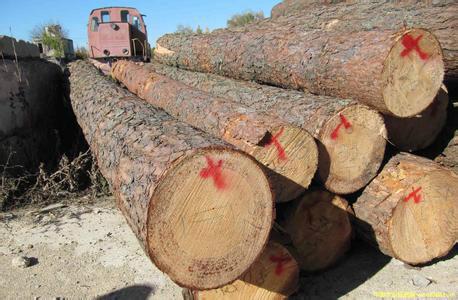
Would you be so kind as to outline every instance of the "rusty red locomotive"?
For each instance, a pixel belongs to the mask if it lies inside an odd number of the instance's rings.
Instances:
[[[105,7],[92,10],[89,17],[88,32],[88,51],[90,57],[99,60],[110,61],[117,58],[132,58],[136,59],[149,60],[151,53],[151,49],[147,39],[147,30],[143,19],[144,15],[140,14],[137,9],[129,7]]]

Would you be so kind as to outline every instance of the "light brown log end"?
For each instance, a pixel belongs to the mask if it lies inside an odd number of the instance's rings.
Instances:
[[[384,117],[388,133],[388,138],[389,142],[401,150],[410,152],[423,149],[432,144],[441,131],[445,124],[447,116],[447,109],[449,98],[444,86],[443,86],[430,106],[419,115],[409,118],[401,118],[385,115]]]
[[[432,103],[440,88],[444,77],[444,66],[442,50],[438,41],[432,33],[422,29],[412,29],[404,32],[395,43],[389,53],[385,61],[382,76],[382,80],[383,84],[382,89],[383,97],[388,113],[398,117],[411,117],[420,113]]]
[[[343,198],[324,190],[315,190],[307,192],[304,196],[297,200],[289,210],[285,217],[284,228],[290,237],[295,250],[294,252],[301,269],[308,271],[315,271],[324,269],[330,266],[339,260],[350,248],[352,233],[352,229],[348,212],[349,209],[348,204]]]
[[[354,192],[365,186],[377,173],[383,159],[386,143],[386,130],[383,118],[379,113],[363,105],[351,105],[342,110],[334,116],[323,126],[319,136],[319,160],[318,173],[321,180],[327,189],[338,194],[346,194]]]
[[[193,291],[193,299],[198,300],[241,299],[239,300],[250,299],[270,299],[268,300],[286,299],[290,295],[295,292],[298,286],[299,274],[299,268],[297,263],[286,248],[276,243],[270,242],[260,257],[241,278],[237,280],[233,283],[220,288],[206,291]]]
[[[272,178],[274,189],[276,202],[282,202],[289,201],[296,198],[308,188],[317,169],[318,161],[318,150],[315,140],[309,133],[302,129],[291,125],[285,125],[280,127],[272,129],[260,142],[253,150],[250,154],[265,166],[273,171]]]
[[[202,290],[220,287],[233,281],[243,274],[261,253],[267,242],[274,216],[273,198],[268,182],[262,170],[251,158],[235,150],[221,149],[204,149],[196,152],[175,162],[173,168],[166,172],[151,198],[148,215],[147,234],[149,255],[155,264],[173,280],[182,286]]]

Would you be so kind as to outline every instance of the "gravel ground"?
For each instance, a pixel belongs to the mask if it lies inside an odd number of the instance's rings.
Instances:
[[[0,299],[157,299],[181,299],[181,289],[150,263],[119,211],[114,206],[114,200],[101,198],[96,204],[81,204],[82,201],[68,201],[64,204],[57,204],[46,209],[30,208],[0,214]],[[299,292],[292,299],[374,299],[381,298],[458,299],[458,247],[448,257],[422,268],[413,268],[405,265],[401,262],[383,255],[361,242],[356,241],[346,259],[333,268],[319,274],[303,274]]]

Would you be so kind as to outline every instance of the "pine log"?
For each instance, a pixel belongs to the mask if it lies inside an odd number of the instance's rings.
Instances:
[[[430,160],[418,156],[402,153],[393,157],[385,166],[382,171],[368,186],[353,206],[356,217],[355,229],[362,237],[376,245],[385,254],[410,264],[421,264],[446,255],[458,240],[458,175]]]
[[[304,30],[303,26],[272,20],[261,25],[246,26],[239,30],[221,30],[206,34],[197,35],[168,34],[158,40],[154,58],[160,62],[190,70],[217,74],[238,79],[251,80],[287,88],[307,90],[312,93],[344,98],[351,98],[375,108],[384,113],[400,117],[410,117],[420,113],[432,103],[441,86],[444,74],[442,48],[434,35],[424,29],[359,31],[346,34],[336,30]]]
[[[383,159],[386,142],[386,132],[383,118],[376,112],[363,105],[357,104],[349,100],[314,95],[309,93],[277,88],[244,81],[238,81],[215,75],[187,71],[155,63],[147,65],[150,69],[190,86],[203,90],[217,96],[222,96],[262,112],[277,116],[289,123],[307,130],[319,141],[319,151],[318,176],[328,190],[342,194],[352,193],[366,185],[377,173]],[[337,137],[333,138],[332,134],[341,123],[340,116],[344,116],[351,126],[350,128],[337,128]],[[435,128],[435,123],[430,125]]]
[[[102,173],[111,185],[119,207],[143,248],[155,265],[177,283],[188,288],[207,289],[222,286],[240,277],[258,257],[266,245],[273,220],[273,197],[265,174],[252,158],[215,138],[173,118],[164,112],[154,108],[100,74],[89,62],[79,61],[70,64],[71,102],[78,121],[95,156]]]
[[[249,299],[267,299],[271,300],[286,299],[297,290],[299,279],[299,268],[297,263],[286,248],[276,243],[270,242],[260,257],[249,269],[242,277],[233,283],[217,289],[205,291],[192,291],[190,299],[199,300],[203,300],[238,299],[242,300]]]
[[[271,170],[272,182],[277,202],[289,201],[300,195],[309,185],[317,169],[318,153],[316,144],[312,136],[304,130],[300,128],[281,121],[276,117],[258,113],[253,108],[221,98],[193,88],[169,78],[150,71],[147,67],[126,61],[118,61],[113,65],[112,72],[113,76],[120,81],[131,91],[152,105],[159,107],[177,118],[220,138],[232,144],[251,155]]]
[[[303,30],[315,29],[328,30],[336,30],[342,32],[366,31],[376,29],[399,30],[405,27],[410,28],[425,28],[432,32],[438,39],[443,49],[446,76],[452,78],[458,78],[458,38],[455,33],[458,26],[458,2],[451,0],[434,1],[434,4],[429,1],[403,1],[390,2],[368,1],[364,4],[359,1],[350,1],[329,5],[309,5],[303,10],[298,10],[296,14],[280,18],[277,22],[285,22],[300,25]]]
[[[334,264],[349,250],[352,236],[352,229],[348,212],[350,211],[348,204],[345,200],[337,195],[333,194],[321,189],[307,191],[305,195],[294,201],[284,214],[280,223],[290,238],[294,249],[292,253],[296,258],[302,270],[309,271],[316,271],[324,269]]]
[[[384,118],[387,129],[389,142],[396,146],[399,150],[412,152],[423,149],[431,145],[436,139],[444,127],[447,117],[447,111],[449,100],[448,93],[443,85],[432,104],[420,114],[410,118],[401,118],[385,115]]]
[[[451,169],[457,174],[458,174],[458,128],[454,133],[453,137],[448,144],[441,154],[435,158],[435,161],[442,165]]]

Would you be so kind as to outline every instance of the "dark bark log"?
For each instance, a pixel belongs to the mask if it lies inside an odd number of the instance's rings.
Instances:
[[[348,100],[315,95],[308,93],[282,89],[249,82],[233,80],[216,75],[192,72],[154,63],[147,65],[150,69],[188,85],[207,92],[219,97],[224,97],[259,111],[277,116],[287,122],[302,128],[311,133],[319,142],[320,147],[318,173],[326,188],[337,193],[351,193],[365,186],[375,175],[380,166],[384,154],[386,133],[383,120],[377,112]],[[341,138],[332,139],[332,133],[341,121],[339,115],[343,115],[349,123],[355,126],[352,131],[341,128],[338,132]],[[361,121],[357,125],[354,121]]]
[[[364,238],[374,244],[385,254],[410,264],[419,264],[428,262],[436,258],[444,256],[451,250],[458,239],[458,175],[430,160],[417,156],[401,153],[392,158],[383,169],[381,173],[371,182],[353,206],[356,216],[355,229]]]
[[[458,174],[458,129],[456,130],[455,131],[454,136],[450,141],[447,146],[439,156],[435,158],[435,161],[442,165],[451,169],[457,174]]]
[[[79,123],[103,174],[110,183],[120,209],[148,255],[157,266],[179,284],[191,288],[202,289],[215,288],[233,281],[248,269],[262,251],[267,241],[273,219],[273,199],[268,182],[262,170],[251,158],[219,140],[174,119],[163,111],[154,108],[103,76],[88,62],[78,61],[70,65],[71,102]]]
[[[151,71],[145,66],[125,61],[118,61],[113,66],[112,73],[115,78],[120,81],[131,91],[154,106],[160,107],[172,115],[181,120],[223,139],[255,157],[261,163],[273,171],[272,176],[276,176],[271,181],[273,185],[277,202],[289,201],[300,195],[309,185],[316,171],[318,159],[318,152],[316,144],[312,136],[303,129],[293,126],[272,116],[256,112],[253,108],[221,98],[199,90]]]
[[[298,17],[297,24],[272,20],[259,25],[247,26],[237,30],[223,30],[201,35],[166,35],[158,40],[155,58],[161,62],[191,70],[212,73],[234,78],[257,81],[288,88],[312,91],[312,93],[344,98],[351,98],[376,108],[385,113],[400,117],[409,117],[420,113],[432,103],[442,83],[444,70],[442,51],[436,38],[429,32],[420,29],[400,30],[383,30],[377,29],[347,33],[331,28],[327,30],[304,30]]]
[[[390,3],[375,1],[367,1],[363,3],[359,1],[347,1],[352,3],[341,3],[329,5],[317,4],[319,5],[295,4],[304,7],[295,13],[291,11],[291,15],[279,18],[278,22],[293,22],[304,30],[313,29],[320,29],[327,30],[331,27],[342,32],[352,32],[360,30],[386,29],[391,30],[398,30],[406,26],[410,28],[415,27],[428,29],[438,38],[443,50],[446,73],[448,77],[458,78],[458,38],[455,33],[458,28],[458,5],[457,1],[443,0],[433,4],[429,1],[394,1]],[[285,11],[285,15],[290,13]]]

